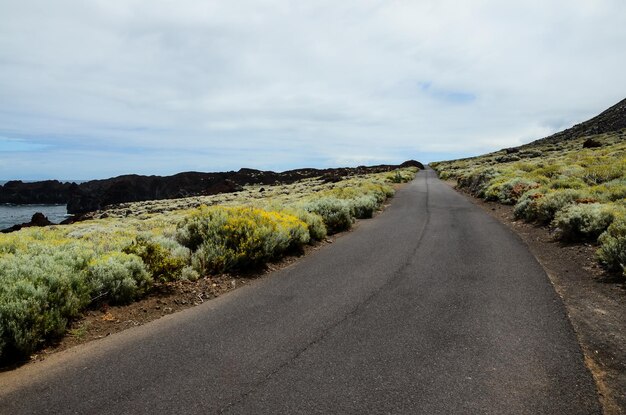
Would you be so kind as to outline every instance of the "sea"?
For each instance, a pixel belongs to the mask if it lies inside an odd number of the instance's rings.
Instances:
[[[39,212],[43,213],[52,223],[59,223],[68,217],[66,205],[64,204],[58,205],[38,204],[24,205],[0,204],[0,230],[5,229],[17,224],[25,223],[30,221],[34,213]],[[0,185],[7,183],[0,180]]]
[[[66,205],[22,205],[0,204],[0,230],[5,229],[17,224],[25,223],[30,221],[34,213],[39,212],[43,213],[52,223],[59,223],[68,217]]]

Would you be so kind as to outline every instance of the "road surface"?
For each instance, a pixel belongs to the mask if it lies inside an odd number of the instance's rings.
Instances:
[[[515,235],[436,178],[433,170],[426,170],[397,194],[388,210],[372,220],[361,222],[356,230],[287,268],[205,304],[159,320],[59,354],[43,362],[0,375],[0,414],[214,414],[553,414],[600,414],[596,390],[561,302],[541,267]]]

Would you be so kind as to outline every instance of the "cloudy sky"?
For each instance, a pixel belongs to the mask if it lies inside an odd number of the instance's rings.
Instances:
[[[246,167],[279,170],[309,166],[320,167],[399,162],[413,158],[427,162],[477,154],[531,141],[589,118],[626,97],[626,2],[622,0],[528,0],[518,1],[386,0],[301,1],[285,0],[175,0],[75,0],[0,0],[0,179],[91,179],[128,173],[170,174],[182,171],[224,171]]]

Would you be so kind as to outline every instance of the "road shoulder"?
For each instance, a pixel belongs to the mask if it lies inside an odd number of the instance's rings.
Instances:
[[[485,202],[457,189],[474,204],[515,232],[525,243],[546,271],[555,289],[563,301],[584,353],[586,363],[592,373],[598,388],[600,400],[606,415],[626,414],[626,325],[626,287],[624,283],[612,280],[598,264],[594,257],[597,247],[591,244],[564,244],[556,240],[549,229],[515,219],[513,215],[513,207],[493,202]],[[445,182],[449,185],[454,186],[452,182]]]

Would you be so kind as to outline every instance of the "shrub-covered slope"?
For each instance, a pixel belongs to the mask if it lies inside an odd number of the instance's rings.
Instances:
[[[626,127],[626,99],[589,121],[554,135],[517,148],[510,148],[478,157],[430,164],[442,179],[452,179],[457,181],[457,186],[483,199],[514,205],[514,213],[517,218],[554,227],[558,238],[571,241],[585,240],[599,243],[597,257],[608,269],[626,274]],[[588,135],[584,133],[604,131],[600,134]]]
[[[391,183],[410,181],[415,175],[417,168],[407,168],[392,172],[356,176],[332,183],[319,179],[310,179],[283,186],[250,186],[237,193],[183,199],[137,203],[98,213],[100,218],[70,225],[23,229],[9,234],[0,234],[0,360],[32,353],[47,339],[64,334],[69,320],[77,316],[86,308],[99,302],[128,303],[148,293],[154,284],[179,279],[196,279],[203,275],[242,270],[261,265],[329,234],[349,229],[355,218],[369,218],[393,194]]]

